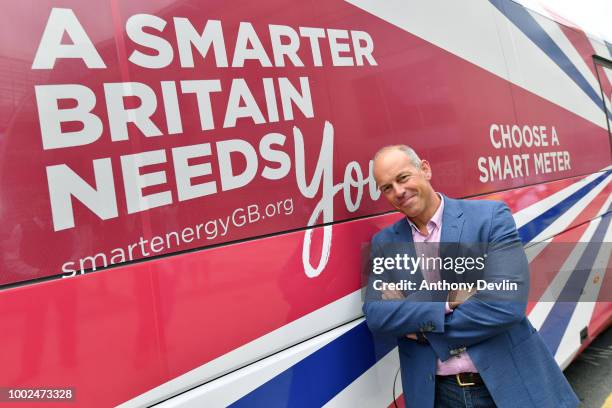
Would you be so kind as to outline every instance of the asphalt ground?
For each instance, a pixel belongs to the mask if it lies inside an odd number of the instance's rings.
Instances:
[[[612,408],[612,327],[599,335],[594,342],[590,344],[586,350],[566,368],[565,373],[567,379],[582,402],[581,407],[588,408],[600,408],[604,406],[607,408]]]

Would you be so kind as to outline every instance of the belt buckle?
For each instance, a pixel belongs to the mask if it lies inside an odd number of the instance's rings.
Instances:
[[[473,382],[462,382],[461,377],[459,373],[457,373],[456,375],[455,373],[456,380],[459,386],[464,387],[468,386],[472,386],[477,385]]]

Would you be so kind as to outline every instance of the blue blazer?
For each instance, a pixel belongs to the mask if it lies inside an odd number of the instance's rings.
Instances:
[[[434,407],[436,362],[438,358],[444,361],[466,350],[484,381],[497,406],[503,408],[525,407],[542,408],[577,407],[579,401],[544,343],[525,315],[529,278],[528,263],[510,211],[504,203],[484,200],[456,200],[445,197],[441,236],[441,243],[440,257],[473,255],[473,247],[483,247],[486,254],[485,268],[480,277],[488,282],[500,282],[506,280],[517,284],[518,291],[506,298],[498,291],[481,290],[449,314],[445,314],[446,293],[426,294],[421,291],[405,291],[406,300],[382,300],[372,285],[374,278],[392,282],[406,275],[406,271],[388,270],[378,276],[370,273],[363,310],[369,328],[374,335],[391,336],[397,340],[399,350],[403,390],[407,407],[425,408]],[[377,233],[371,241],[371,257],[393,257],[402,252],[414,256],[415,252],[411,228],[406,219],[401,220]],[[444,270],[441,277],[454,281],[469,280],[471,271],[460,275]],[[423,344],[406,338],[405,334],[423,332],[429,344]],[[416,282],[423,279],[419,272],[414,275]]]

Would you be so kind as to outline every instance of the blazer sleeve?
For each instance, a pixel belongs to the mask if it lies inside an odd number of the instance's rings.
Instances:
[[[411,333],[424,332],[442,332],[444,328],[445,302],[426,301],[418,297],[424,296],[422,292],[416,292],[401,300],[385,300],[381,298],[382,293],[374,288],[374,281],[378,279],[386,282],[390,281],[388,274],[384,272],[379,275],[372,273],[372,262],[374,258],[383,256],[383,252],[374,238],[371,246],[367,285],[363,310],[369,330],[376,334],[392,336],[399,338]]]
[[[432,333],[427,335],[429,342],[440,359],[445,362],[449,357],[464,351],[469,347],[501,333],[524,318],[529,288],[529,277],[528,262],[517,230],[509,208],[504,203],[499,203],[492,209],[488,248],[483,279],[488,283],[500,283],[504,281],[517,284],[517,290],[481,290],[445,317],[443,334]]]

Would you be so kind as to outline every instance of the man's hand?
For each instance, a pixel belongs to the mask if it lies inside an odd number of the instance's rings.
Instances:
[[[467,290],[451,290],[449,293],[448,298],[449,308],[454,309],[464,302],[468,300],[472,295],[476,293],[475,289],[465,291]]]
[[[401,300],[405,298],[401,291],[395,290],[383,290],[382,297],[383,300]]]
[[[406,335],[406,338],[417,341],[417,337],[415,333],[410,333]]]

